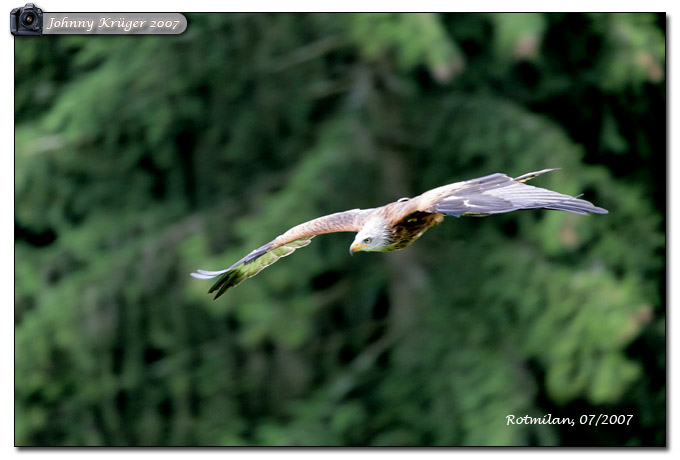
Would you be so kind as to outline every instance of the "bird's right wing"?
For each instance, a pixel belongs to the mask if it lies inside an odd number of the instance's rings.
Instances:
[[[215,299],[221,296],[228,289],[255,275],[281,258],[290,254],[297,249],[308,245],[313,237],[319,234],[338,232],[355,232],[359,231],[365,219],[373,210],[369,209],[365,210],[357,209],[328,215],[314,219],[294,227],[270,242],[251,252],[228,268],[223,270],[215,271],[199,270],[195,273],[191,273],[192,277],[199,279],[213,279],[219,277],[217,281],[207,293],[216,292]]]
[[[565,211],[581,214],[593,213],[604,214],[609,212],[584,200],[542,188],[526,185],[524,182],[546,172],[552,171],[552,168],[522,175],[514,179],[504,174],[498,173],[479,178],[435,188],[413,199],[418,200],[416,204],[421,211],[433,212],[457,216],[498,214],[523,209],[536,209],[540,208]]]

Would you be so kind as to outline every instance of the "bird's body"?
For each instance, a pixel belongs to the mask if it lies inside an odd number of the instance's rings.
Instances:
[[[432,213],[420,211],[414,208],[410,201],[397,202],[391,203],[381,208],[378,214],[378,222],[375,226],[384,228],[386,245],[376,248],[380,252],[385,252],[403,249],[415,241],[427,231],[431,227],[444,221],[444,215],[439,213]],[[390,222],[390,216],[399,215],[404,217],[395,222]]]
[[[545,189],[527,185],[523,182],[553,169],[547,169],[523,175],[513,179],[506,175],[498,173],[476,179],[451,184],[433,189],[413,198],[404,198],[381,207],[368,209],[356,209],[323,216],[295,226],[265,245],[253,251],[227,269],[218,271],[197,270],[192,276],[199,279],[219,278],[208,293],[216,292],[215,298],[221,296],[226,290],[255,275],[280,258],[290,254],[296,249],[308,245],[313,237],[319,234],[338,232],[358,232],[349,252],[365,251],[384,252],[402,249],[414,242],[429,228],[442,222],[445,215],[462,216],[483,216],[523,209],[536,209],[540,208],[566,211],[581,214],[593,213],[607,214],[605,209],[594,206],[590,202]]]

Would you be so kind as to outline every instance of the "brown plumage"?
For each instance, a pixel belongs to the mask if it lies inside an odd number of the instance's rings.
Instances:
[[[293,227],[265,245],[253,251],[227,269],[218,271],[197,270],[192,276],[199,279],[219,278],[208,293],[216,292],[215,299],[222,295],[226,290],[253,276],[282,257],[290,254],[296,249],[308,245],[313,237],[319,234],[338,232],[358,232],[350,248],[350,252],[364,251],[385,252],[404,248],[419,238],[429,228],[443,221],[444,215],[463,216],[482,216],[524,209],[551,209],[583,214],[591,213],[606,214],[607,210],[595,206],[587,201],[549,190],[524,184],[524,182],[553,169],[546,169],[523,175],[513,179],[504,174],[498,173],[472,180],[454,183],[433,189],[411,199],[405,198],[378,208],[349,210],[317,218]]]

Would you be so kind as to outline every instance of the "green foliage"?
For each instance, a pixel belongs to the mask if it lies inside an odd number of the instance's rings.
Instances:
[[[512,58],[513,60],[532,59],[538,57],[538,50],[542,40],[545,28],[545,15],[536,13],[516,13],[512,14],[502,13],[492,13],[491,18],[494,24],[494,46],[499,59],[507,59]]]
[[[430,13],[407,14],[391,13],[361,13],[352,15],[349,29],[350,35],[368,59],[375,60],[393,52],[397,65],[404,70],[409,70],[419,65],[425,65],[435,79],[446,82],[465,68],[465,60],[457,44],[448,37],[438,17]]]
[[[17,445],[369,445],[373,446],[430,445],[665,445],[665,247],[664,170],[665,44],[664,16],[645,14],[223,14],[190,14],[188,30],[182,36],[44,36],[34,40],[16,39],[15,266],[15,441]],[[208,283],[187,276],[196,268],[221,269],[300,222],[344,209],[373,207],[444,184],[496,172],[518,175],[552,166],[562,169],[535,179],[535,184],[584,198],[610,210],[607,216],[583,216],[549,211],[519,212],[484,218],[449,218],[408,249],[394,253],[348,256],[349,234],[326,234],[212,302]],[[582,414],[634,414],[630,426],[506,425],[506,415],[541,417],[548,415],[578,419]]]
[[[619,90],[626,85],[638,85],[643,81],[660,82],[664,77],[665,43],[663,31],[657,27],[657,14],[635,14],[629,13],[607,14],[594,14],[593,20],[601,27],[606,28],[605,52],[601,64],[607,71],[603,69],[601,85],[607,91]]]

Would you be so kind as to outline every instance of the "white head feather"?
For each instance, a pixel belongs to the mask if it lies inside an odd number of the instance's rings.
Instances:
[[[350,247],[350,253],[361,251],[381,252],[385,250],[387,245],[387,224],[380,216],[367,221],[356,235],[354,241]]]

